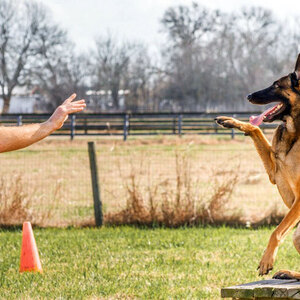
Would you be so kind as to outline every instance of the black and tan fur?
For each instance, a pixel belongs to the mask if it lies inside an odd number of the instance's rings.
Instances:
[[[254,104],[265,104],[273,102],[279,102],[283,104],[282,108],[275,115],[265,119],[264,122],[272,122],[275,120],[281,120],[282,122],[275,131],[271,145],[258,127],[245,122],[240,121],[230,117],[221,116],[216,118],[216,122],[222,126],[228,128],[237,128],[252,138],[255,146],[262,160],[267,173],[271,182],[276,185],[281,196],[284,202],[289,209],[287,214],[271,235],[267,246],[258,267],[260,275],[266,275],[273,267],[279,245],[283,241],[287,234],[300,220],[300,55],[299,53],[294,72],[277,80],[269,87],[265,89],[254,93],[248,96],[248,100]],[[280,270],[272,277],[277,278],[295,278],[300,279],[300,273],[287,270]],[[296,249],[300,254],[300,226],[299,224],[293,235],[293,242]]]

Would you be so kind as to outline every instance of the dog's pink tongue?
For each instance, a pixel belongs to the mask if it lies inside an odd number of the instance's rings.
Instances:
[[[270,111],[274,109],[274,107],[272,107],[268,109],[259,115],[257,116],[250,116],[249,121],[252,125],[258,126],[263,122],[264,116],[270,112]]]

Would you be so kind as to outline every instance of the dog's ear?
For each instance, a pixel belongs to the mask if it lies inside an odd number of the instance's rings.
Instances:
[[[299,79],[300,81],[300,53],[299,53],[296,63],[295,68],[295,73],[298,81]]]

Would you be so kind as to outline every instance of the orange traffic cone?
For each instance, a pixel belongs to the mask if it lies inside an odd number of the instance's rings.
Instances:
[[[25,271],[34,272],[38,272],[42,273],[42,268],[41,263],[39,257],[38,251],[33,233],[31,223],[29,222],[24,222],[23,225],[22,247],[21,249],[20,268],[20,272],[27,272]]]

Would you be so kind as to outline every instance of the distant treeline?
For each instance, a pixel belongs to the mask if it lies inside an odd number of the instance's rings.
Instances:
[[[90,109],[97,111],[103,110],[118,111],[190,111],[243,110],[256,109],[244,100],[247,94],[272,83],[277,77],[293,70],[293,63],[299,50],[300,33],[296,21],[290,19],[288,24],[276,19],[271,11],[258,7],[244,8],[237,12],[225,13],[218,10],[209,10],[195,3],[188,6],[176,6],[168,8],[162,15],[160,22],[165,41],[159,52],[159,57],[153,57],[144,43],[140,42],[123,41],[122,37],[116,37],[110,34],[98,37],[93,46],[86,52],[80,54],[76,52],[67,32],[54,22],[48,7],[33,1],[22,2],[6,0],[0,0],[0,96],[4,101],[3,113],[8,111],[12,95],[17,86],[26,86],[43,95],[47,99],[42,110],[50,111],[65,97],[74,91],[81,97],[88,97],[91,103]]]

